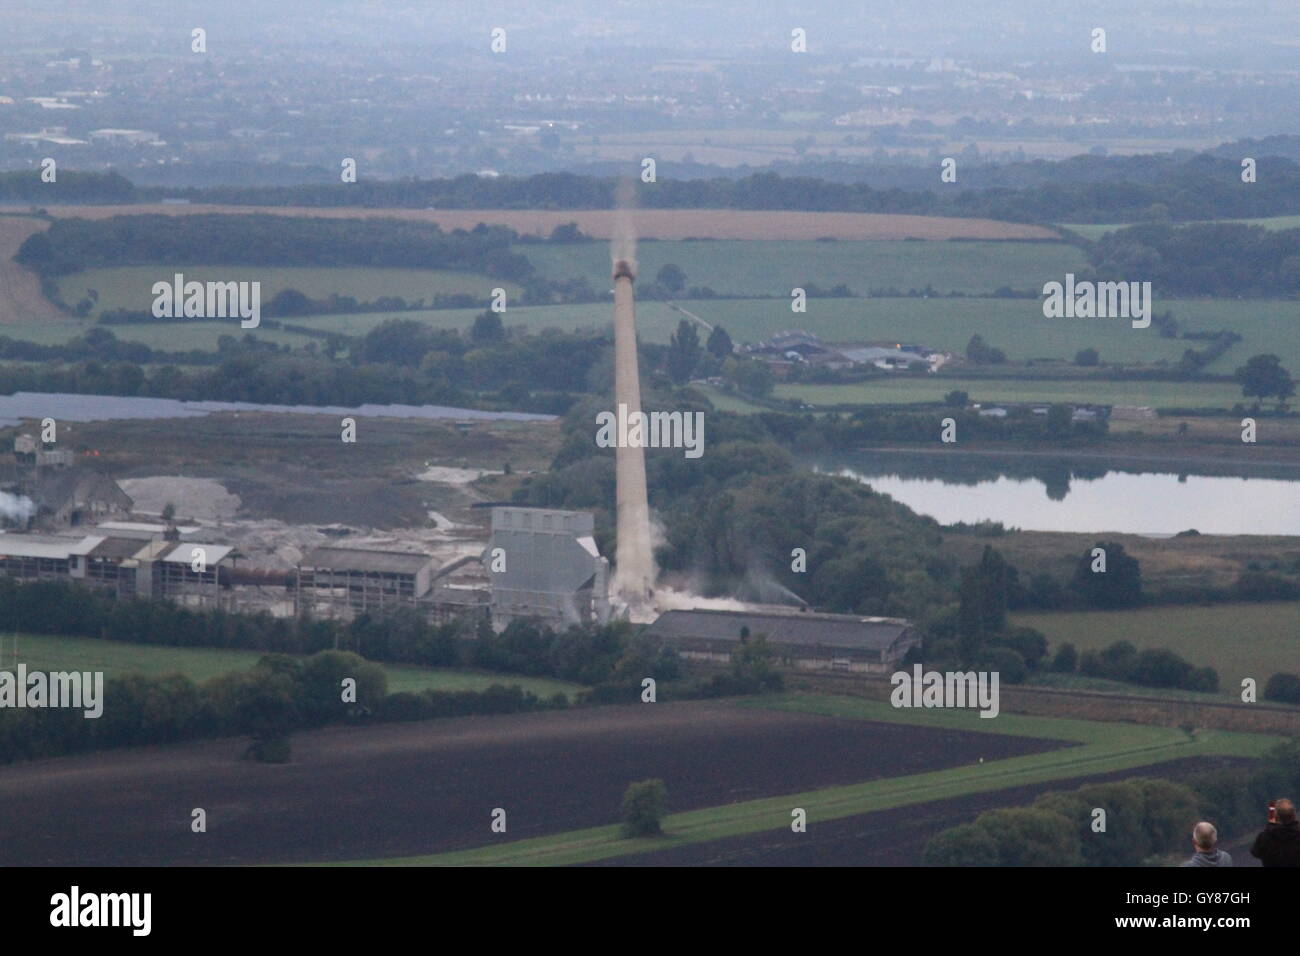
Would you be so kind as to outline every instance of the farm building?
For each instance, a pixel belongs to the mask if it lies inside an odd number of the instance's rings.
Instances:
[[[1116,405],[1111,408],[1110,419],[1120,421],[1131,421],[1154,420],[1158,417],[1154,408],[1150,406],[1136,406]]]
[[[733,650],[743,641],[762,635],[784,665],[801,670],[826,670],[863,673],[879,673],[893,671],[909,650],[920,642],[920,636],[910,622],[900,619],[834,614],[770,611],[671,610],[661,615],[645,632],[674,647],[684,659],[728,664]]]
[[[296,613],[318,613],[333,617],[347,617],[364,612],[376,612],[402,605],[414,606],[429,594],[438,561],[429,555],[407,552],[346,548],[323,547],[310,552],[299,563],[293,584]]]
[[[491,582],[491,614],[494,627],[503,628],[514,618],[531,618],[561,626],[590,621],[602,622],[608,618],[608,560],[600,555],[594,540],[594,517],[591,513],[530,508],[498,507],[492,509],[491,536],[482,558]]]

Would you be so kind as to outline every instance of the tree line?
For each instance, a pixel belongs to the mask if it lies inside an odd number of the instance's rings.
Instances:
[[[764,172],[732,177],[695,178],[661,177],[657,183],[637,183],[637,205],[643,208],[717,208],[807,211],[847,211],[976,217],[1026,222],[1127,222],[1264,217],[1300,212],[1300,164],[1258,143],[1259,179],[1247,185],[1241,181],[1240,155],[1180,154],[1121,157],[1080,156],[1059,162],[1041,161],[970,167],[952,190],[933,187],[935,172],[909,176],[872,168],[826,168],[822,175]],[[117,174],[61,172],[56,189],[41,183],[37,173],[26,171],[0,175],[0,199],[39,202],[123,202],[181,198],[200,203],[274,206],[473,209],[607,209],[615,207],[616,177],[559,172],[522,176],[482,177],[470,174],[441,179],[363,180],[350,184],[329,183],[286,186],[225,186],[166,190],[135,187]]]
[[[1173,295],[1204,296],[1267,296],[1300,294],[1300,229],[1269,230],[1264,227],[1239,223],[1153,224],[1136,225],[1108,233],[1091,245],[1089,260],[1097,277],[1105,281],[1151,281],[1155,292]]]
[[[338,219],[266,215],[197,214],[193,215],[123,215],[94,220],[72,218],[55,220],[47,230],[33,234],[22,245],[14,258],[42,276],[58,276],[94,267],[136,265],[187,265],[198,262],[206,265],[359,266],[477,271],[508,280],[525,280],[534,273],[530,261],[510,248],[518,238],[514,231],[502,226],[477,225],[474,229],[445,232],[435,224],[392,219]]]

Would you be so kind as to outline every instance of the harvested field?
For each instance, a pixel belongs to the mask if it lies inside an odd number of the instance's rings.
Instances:
[[[1127,770],[988,792],[822,822],[810,818],[806,833],[776,830],[679,847],[651,853],[612,858],[592,865],[633,866],[920,866],[926,844],[937,832],[972,820],[986,809],[1029,805],[1041,792],[1072,790],[1084,784],[1127,779],[1140,776],[1177,780],[1220,767],[1247,766],[1251,761],[1226,758],[1210,761],[1201,758],[1170,761],[1137,770]],[[1236,865],[1259,865],[1248,853],[1233,853]]]
[[[703,238],[811,240],[826,237],[841,239],[931,239],[1058,240],[1060,235],[1045,227],[991,220],[887,214],[713,209],[643,209],[636,211],[636,227],[640,238],[675,239]],[[471,229],[479,223],[506,225],[524,235],[549,236],[554,227],[575,221],[584,233],[602,240],[613,235],[614,212],[610,210],[431,210],[346,207],[333,208],[214,205],[135,204],[129,205],[52,207],[49,211],[55,217],[98,219],[119,215],[182,215],[208,213],[273,215],[330,218],[386,218],[438,223],[444,229]]]
[[[990,759],[1037,753],[1067,746],[1057,741],[901,725],[700,701],[322,730],[295,736],[292,764],[272,766],[239,761],[245,742],[234,739],[61,758],[0,768],[0,799],[7,809],[0,826],[0,865],[157,865],[311,861],[390,857],[445,851],[617,822],[623,790],[629,782],[657,776],[668,784],[671,810],[685,810],[870,779],[905,775],[971,763],[976,752]],[[492,835],[489,816],[496,806],[507,810],[508,835]],[[190,832],[190,813],[195,806],[207,810],[208,832],[200,836]]]
[[[38,275],[13,261],[13,257],[23,242],[31,235],[47,228],[47,223],[40,219],[5,215],[0,215],[0,324],[28,320],[65,320],[66,316],[43,296]]]

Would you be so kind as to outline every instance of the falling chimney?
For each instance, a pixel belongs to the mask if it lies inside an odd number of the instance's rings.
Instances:
[[[644,451],[643,447],[624,447],[622,442],[616,449],[616,490],[617,530],[616,565],[613,584],[616,597],[630,607],[644,606],[650,600],[655,577],[653,564]],[[625,257],[614,261],[613,272],[615,304],[614,326],[615,342],[615,398],[617,414],[630,416],[641,411],[633,286],[635,278],[635,263]]]

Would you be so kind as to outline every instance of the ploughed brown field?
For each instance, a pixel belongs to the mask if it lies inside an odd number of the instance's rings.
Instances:
[[[743,240],[813,240],[825,237],[844,240],[963,239],[1004,240],[1059,240],[1057,232],[1040,226],[991,220],[891,214],[713,209],[638,209],[635,214],[636,231],[640,238],[675,239],[700,238]],[[223,213],[332,218],[385,218],[438,223],[443,229],[471,229],[480,223],[505,225],[524,235],[548,236],[555,227],[575,221],[582,232],[598,239],[610,239],[614,233],[614,210],[445,210],[339,207],[269,207],[234,205],[131,204],[127,205],[50,207],[51,216],[97,219],[118,215]]]
[[[933,836],[946,828],[973,821],[982,811],[1002,807],[1029,806],[1041,792],[1073,790],[1085,784],[1145,777],[1180,780],[1217,767],[1246,766],[1253,762],[1247,759],[1221,758],[1210,762],[1202,758],[1186,758],[1141,768],[1054,781],[965,796],[821,822],[809,818],[806,832],[798,834],[786,829],[745,835],[643,854],[623,856],[591,864],[597,866],[921,866],[926,845]],[[1227,841],[1222,846],[1232,854],[1235,866],[1259,866],[1248,852],[1250,837]]]
[[[295,862],[384,858],[434,853],[618,822],[623,791],[630,782],[657,776],[666,782],[672,812],[948,767],[1059,748],[1063,742],[924,728],[736,706],[725,702],[693,701],[319,730],[294,736],[291,764],[265,765],[239,760],[246,741],[233,739],[100,753],[0,766],[0,865],[148,865]],[[499,806],[507,811],[507,834],[490,832],[491,811]],[[198,807],[207,812],[207,833],[191,833],[191,812]]]

